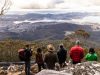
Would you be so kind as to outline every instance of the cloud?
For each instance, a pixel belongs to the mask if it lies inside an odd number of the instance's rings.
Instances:
[[[95,6],[100,5],[100,1],[92,0],[63,0],[63,3],[58,4],[57,7],[60,8],[77,8],[75,9],[80,8],[90,7],[93,6],[91,7]]]
[[[31,9],[29,8],[34,9],[42,9],[43,8],[44,9],[49,8],[53,8],[55,4],[56,3],[52,0],[43,0],[45,1],[39,0],[33,0],[30,4],[26,6],[22,6],[21,8],[23,8],[28,9],[26,8]]]
[[[23,9],[86,9],[84,10],[88,9],[92,9],[90,10],[100,8],[100,0],[27,0],[29,1],[25,0],[13,0],[14,4],[13,3],[13,7],[15,7]]]
[[[61,0],[27,0],[29,1],[25,0],[13,0],[13,4],[14,2],[13,7],[16,7],[24,9],[42,9],[51,8],[55,8],[55,5],[58,4],[59,4],[59,2],[63,1]]]

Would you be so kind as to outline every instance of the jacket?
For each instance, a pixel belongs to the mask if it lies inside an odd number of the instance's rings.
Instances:
[[[31,59],[32,54],[32,50],[29,48],[30,49],[25,49],[24,53],[25,51],[24,55],[25,53],[25,61],[30,61]]]
[[[78,45],[77,45],[73,47],[72,47],[70,51],[70,56],[73,62],[81,62],[81,61],[84,56],[84,52],[83,48]]]
[[[49,51],[45,54],[44,62],[46,63],[48,69],[54,69],[55,67],[55,63],[58,62],[58,58],[56,53]]]
[[[88,53],[85,57],[86,60],[89,61],[97,61],[97,54],[96,53],[90,54],[92,53]]]
[[[65,62],[67,57],[67,49],[66,51],[63,47],[62,49],[60,49],[57,53],[59,61],[59,64],[61,64]]]
[[[36,63],[39,64],[43,64],[44,63],[43,58],[43,57],[42,53],[37,53],[36,56]]]

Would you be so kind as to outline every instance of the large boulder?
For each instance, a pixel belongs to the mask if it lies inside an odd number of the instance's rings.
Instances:
[[[71,73],[67,73],[58,71],[50,70],[42,70],[42,71],[36,74],[37,75],[73,75]]]
[[[74,65],[73,65],[69,63],[68,62],[66,67],[61,69],[60,71],[50,70],[43,70],[35,75],[100,75],[100,63],[94,62],[83,62],[85,63],[81,63]]]

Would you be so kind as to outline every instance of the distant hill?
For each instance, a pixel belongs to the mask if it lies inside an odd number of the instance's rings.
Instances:
[[[28,23],[28,28],[24,31],[20,32],[22,31],[20,31],[21,29],[17,32],[8,32],[10,31],[6,32],[1,32],[0,35],[1,35],[0,39],[7,38],[17,39],[30,40],[36,40],[51,39],[57,39],[55,40],[59,39],[63,39],[65,36],[65,34],[67,31],[70,32],[74,31],[78,29],[82,29],[89,30],[87,29],[91,30],[92,29],[88,26],[82,25],[73,24],[69,23],[57,23],[45,22],[47,23],[43,22],[39,22],[41,23],[29,24]],[[31,25],[36,25],[34,24],[39,25],[41,25],[35,28],[33,28],[35,27]],[[27,25],[27,23],[26,23],[23,25]]]
[[[83,29],[89,32],[90,32],[91,36],[90,39],[97,41],[100,41],[99,36],[100,38],[100,31],[93,31],[94,26],[92,29],[91,24],[89,26],[88,22],[87,24],[80,25],[82,24],[76,24],[72,22],[73,23],[68,23],[68,20],[77,19],[81,19],[87,16],[91,15],[91,13],[73,12],[63,13],[59,13],[49,12],[45,13],[41,12],[43,13],[29,13],[21,15],[16,14],[12,15],[8,15],[0,16],[0,40],[8,38],[16,39],[29,40],[43,40],[47,39],[52,40],[57,39],[55,40],[63,39],[65,36],[66,32],[72,32],[78,29]],[[98,29],[98,25],[99,26],[98,24],[95,30]]]

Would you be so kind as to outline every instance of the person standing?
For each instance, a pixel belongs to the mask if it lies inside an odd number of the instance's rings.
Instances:
[[[67,56],[67,50],[65,50],[63,44],[62,44],[58,47],[60,47],[59,51],[57,53],[59,61],[60,67],[62,67],[66,64],[65,63]]]
[[[43,49],[39,48],[37,50],[36,56],[36,60],[35,60],[38,65],[38,71],[41,71],[41,68],[45,69],[45,67],[43,57],[42,50]]]
[[[82,58],[83,60],[84,55],[84,51],[82,47],[80,45],[80,41],[78,39],[76,42],[76,45],[71,48],[70,53],[70,57],[72,60],[73,65],[74,64],[81,63]]]
[[[25,57],[25,71],[26,75],[30,75],[30,62],[32,54],[32,51],[29,45],[25,45],[24,51]]]
[[[97,61],[98,57],[96,53],[95,52],[94,48],[91,48],[90,47],[89,52],[85,57],[86,60],[89,61]]]
[[[55,64],[58,63],[58,58],[56,52],[55,54],[55,49],[52,44],[48,44],[50,45],[47,45],[48,52],[45,54],[44,59],[45,64],[46,62],[47,69],[51,69],[54,70],[55,68]]]

